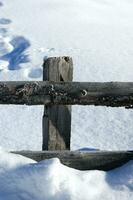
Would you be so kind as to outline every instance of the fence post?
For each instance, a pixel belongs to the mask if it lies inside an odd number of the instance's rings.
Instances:
[[[54,105],[50,106],[49,104],[49,106],[45,106],[43,120],[43,142],[42,149],[45,150],[70,150],[71,127],[71,106],[62,105],[58,106]],[[52,57],[45,60],[43,66],[43,80],[46,81],[72,81],[73,73],[73,65],[72,58],[68,57]]]

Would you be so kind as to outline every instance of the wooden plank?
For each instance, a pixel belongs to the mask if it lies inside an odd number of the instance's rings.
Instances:
[[[82,105],[91,105],[104,106],[119,107],[123,106],[127,108],[133,108],[133,82],[87,82],[80,82],[82,83],[76,82],[47,82],[0,82],[0,104],[16,104],[39,105],[73,105],[77,104]]]
[[[59,105],[46,105],[45,107],[43,119],[43,142],[42,149],[45,150],[68,150],[70,149],[71,119],[71,106],[63,105],[57,106]],[[73,65],[72,58],[68,57],[51,57],[44,61],[43,70],[43,80],[46,81],[53,81],[57,82],[62,81],[62,82],[67,81],[72,81],[73,69]]]
[[[39,161],[52,158],[59,158],[61,162],[62,163],[67,166],[77,169],[82,170],[94,170],[94,169],[98,170],[102,170],[107,171],[121,166],[129,161],[133,159],[133,152],[121,151],[105,151],[107,152],[101,151],[91,152],[67,151],[42,151],[38,152],[32,151],[16,151],[18,152],[13,152],[27,157],[37,161]]]

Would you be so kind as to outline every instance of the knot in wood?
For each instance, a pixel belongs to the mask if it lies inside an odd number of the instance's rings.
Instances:
[[[28,97],[34,94],[38,91],[38,88],[39,86],[37,82],[33,82],[35,83],[28,83],[23,86],[23,87],[16,90],[16,94],[23,97]]]
[[[69,62],[70,58],[71,57],[66,56],[64,57],[63,57],[66,62]]]
[[[82,90],[81,93],[82,96],[86,96],[87,94],[87,90]]]

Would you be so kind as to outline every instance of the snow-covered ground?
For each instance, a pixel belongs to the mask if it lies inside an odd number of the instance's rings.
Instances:
[[[67,55],[73,57],[74,65],[74,81],[133,81],[133,4],[132,0],[0,0],[0,81],[33,80],[42,80],[42,63],[44,58],[51,56],[62,56]],[[0,200],[28,200],[33,199],[42,200],[91,200],[95,199],[100,200],[129,200],[133,199],[133,161],[120,168],[109,172],[93,171],[89,171],[83,172],[69,168],[61,164],[58,159],[54,159],[37,163],[35,161],[16,155],[9,154],[0,149]],[[122,108],[111,108],[88,106],[73,106],[72,117],[72,130],[71,149],[78,149],[84,147],[111,150],[132,150],[133,142],[132,132],[133,128],[133,111]],[[0,146],[7,150],[20,150],[25,149],[36,150],[40,150],[42,145],[42,124],[43,106],[7,106],[0,105]]]
[[[80,171],[73,169],[67,167],[61,164],[59,160],[56,158],[44,161],[37,163],[34,161],[24,157],[7,153],[1,150],[0,153],[0,200],[121,200],[132,200],[133,196],[133,161],[131,161],[123,167],[107,172],[99,171],[95,170],[91,171]]]

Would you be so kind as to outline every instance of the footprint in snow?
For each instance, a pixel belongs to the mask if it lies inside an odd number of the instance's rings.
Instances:
[[[3,25],[7,25],[11,23],[12,21],[10,19],[4,18],[0,18],[0,24]]]
[[[1,3],[0,1],[0,7],[4,6],[3,5],[2,1]]]
[[[25,72],[25,76],[31,78],[40,78],[42,75],[43,71],[42,67],[35,67],[37,68],[26,69]]]
[[[1,57],[5,55],[6,54],[10,53],[13,49],[13,47],[10,43],[10,38],[8,37],[2,37],[2,35],[1,33],[0,40],[0,55]],[[8,69],[9,62],[2,59],[0,59],[0,71],[7,69]],[[2,32],[3,34],[3,31]]]
[[[0,37],[7,35],[8,32],[6,28],[0,28]]]
[[[17,70],[21,68],[21,66],[20,65],[24,63],[28,63],[30,61],[29,58],[28,53],[27,55],[26,51],[28,47],[29,49],[30,43],[27,39],[22,36],[17,36],[13,38],[8,44],[8,45],[13,48],[12,49],[11,51],[4,54],[4,52],[3,53],[3,54],[4,55],[0,56],[0,60],[8,61],[9,62],[8,69],[11,70]],[[4,51],[4,50],[1,49],[1,52]],[[1,53],[0,54],[1,55]]]
[[[12,23],[12,20],[11,20],[7,18],[0,18],[0,55],[0,71],[6,68],[9,70],[17,70],[21,68],[21,64],[29,62],[29,57],[27,53],[26,52],[27,48],[30,46],[30,42],[24,37],[22,36],[17,36],[12,39],[11,38],[9,33],[8,32],[8,26],[4,27],[4,25],[8,25]],[[0,7],[4,5],[3,4],[0,0]],[[9,34],[9,38],[8,36]]]

